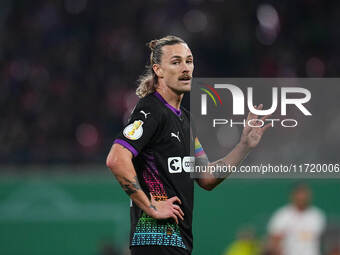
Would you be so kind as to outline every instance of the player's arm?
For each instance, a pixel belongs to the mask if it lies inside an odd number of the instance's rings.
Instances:
[[[287,227],[289,227],[290,215],[291,214],[287,214],[285,210],[279,209],[281,210],[276,211],[270,219],[268,223],[267,229],[268,231],[268,237],[265,249],[269,253],[275,255],[282,255],[282,250],[283,240],[287,234]]]
[[[268,243],[266,249],[266,251],[270,253],[270,254],[277,255],[282,255],[282,251],[281,244],[282,246],[283,235],[281,234],[272,234],[269,236]]]
[[[241,143],[237,144],[231,152],[223,158],[218,160],[214,162],[209,162],[206,153],[195,160],[199,162],[198,164],[200,167],[205,166],[217,168],[217,166],[221,167],[221,168],[225,167],[230,168],[234,166],[238,166],[241,162],[246,156],[250,150],[248,147],[240,142]],[[207,171],[200,173],[200,177],[196,179],[199,186],[207,190],[211,190],[226,179],[231,173],[227,171],[221,173],[213,172],[215,173],[210,173]]]
[[[262,127],[252,127],[248,125],[244,128],[241,137],[240,141],[229,154],[222,158],[214,162],[209,162],[207,156],[203,151],[196,159],[196,166],[202,166],[215,167],[216,170],[218,166],[222,168],[230,169],[235,166],[238,166],[250,151],[257,146],[260,141],[265,130],[269,128],[270,124],[268,124]],[[207,190],[211,190],[226,179],[232,172],[227,171],[223,173],[209,173],[207,170],[206,172],[201,173],[201,177],[196,179],[197,183],[203,188]],[[259,117],[253,113],[249,113],[247,119],[246,124],[251,119],[256,119]],[[260,110],[264,107],[262,104],[255,108]],[[265,116],[260,119],[263,121],[269,116]],[[259,123],[254,123],[253,126],[260,126]],[[196,143],[195,146],[196,149]]]
[[[184,214],[180,207],[173,203],[177,202],[180,204],[182,203],[178,197],[173,197],[167,200],[163,201],[155,201],[152,196],[150,201],[148,197],[142,190],[138,181],[135,169],[132,162],[133,154],[126,148],[119,144],[115,143],[112,147],[108,155],[107,159],[106,164],[110,169],[120,184],[123,189],[134,202],[137,206],[141,208],[145,213],[152,217],[156,219],[162,219],[173,218],[178,225],[178,218],[183,219]]]

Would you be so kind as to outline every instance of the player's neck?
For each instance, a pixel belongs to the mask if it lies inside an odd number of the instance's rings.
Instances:
[[[307,210],[308,209],[308,205],[304,206],[300,206],[293,204],[294,207],[296,211],[301,212],[303,212]]]
[[[169,88],[165,86],[159,86],[156,90],[164,99],[169,104],[178,110],[180,109],[181,102],[184,94],[178,94]]]

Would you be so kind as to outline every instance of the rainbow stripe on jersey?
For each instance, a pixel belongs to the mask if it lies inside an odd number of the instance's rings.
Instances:
[[[136,226],[136,230],[133,234],[131,245],[133,246],[144,245],[157,245],[174,246],[179,247],[186,248],[181,235],[178,225],[174,223],[171,223],[167,220],[158,220],[151,217],[147,215],[143,212],[142,216],[140,217]],[[154,199],[157,201],[167,200],[168,198],[163,184],[160,180],[159,175],[157,168],[155,164],[155,160],[153,156],[149,154],[143,153],[143,157],[146,163],[146,167],[143,173],[143,178],[148,187],[149,190]]]

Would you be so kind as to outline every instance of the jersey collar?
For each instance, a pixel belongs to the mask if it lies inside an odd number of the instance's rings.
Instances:
[[[169,104],[161,95],[161,94],[156,91],[155,93],[154,91],[154,95],[168,108],[178,116],[182,115],[181,114],[181,110],[180,109],[178,110],[174,107]]]

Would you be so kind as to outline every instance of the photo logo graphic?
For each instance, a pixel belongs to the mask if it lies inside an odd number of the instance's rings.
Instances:
[[[217,104],[216,100],[213,95],[214,94],[218,99],[221,105],[223,105],[222,101],[218,93],[213,87],[209,85],[204,85],[208,88],[207,89],[203,88],[201,88],[201,90],[208,94],[203,94],[201,96],[202,103],[201,104],[202,107],[201,110],[202,115],[206,115],[207,113],[207,95],[212,99],[215,105],[216,108]],[[212,95],[211,91],[210,93],[211,90],[213,93]]]
[[[253,91],[253,87],[247,87],[247,92],[246,97],[248,110],[252,113],[259,116],[263,116],[272,114],[276,111],[279,104],[278,100],[280,99],[280,105],[281,109],[280,116],[287,116],[287,106],[290,105],[295,107],[306,116],[310,116],[313,114],[303,105],[310,101],[311,97],[311,93],[308,89],[300,87],[272,87],[272,103],[269,109],[256,109],[254,106]],[[220,92],[226,92],[231,94],[232,98],[232,115],[244,115],[248,112],[245,111],[245,94],[238,86],[231,84],[214,84],[214,86],[204,85],[208,88],[200,88],[205,94],[201,94],[201,115],[207,115],[208,111],[207,95],[211,98],[216,108],[218,104],[215,97],[219,100],[220,104],[223,105],[221,98],[216,89],[219,89]],[[274,122],[281,122],[282,127],[294,127],[298,125],[297,119],[269,119],[265,120],[272,123],[272,127],[274,127]],[[236,122],[232,120],[229,121],[225,119],[213,119],[213,128],[217,125],[224,125],[229,123],[232,127],[233,124],[241,124],[246,125],[246,118],[241,122]],[[265,121],[253,119],[253,120],[248,121],[247,125],[254,127],[265,125]],[[280,91],[280,98],[279,95],[279,89]],[[254,123],[258,123],[255,126]]]

